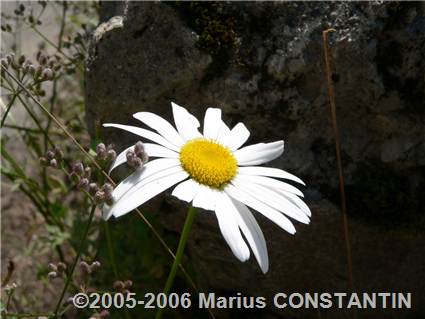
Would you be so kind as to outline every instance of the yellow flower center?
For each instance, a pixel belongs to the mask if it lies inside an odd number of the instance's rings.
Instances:
[[[228,148],[213,141],[201,138],[197,138],[187,142],[181,149],[180,154],[180,161],[183,168],[191,177],[193,179],[199,183],[215,188],[220,189],[233,179],[237,172],[237,162],[231,151]]]

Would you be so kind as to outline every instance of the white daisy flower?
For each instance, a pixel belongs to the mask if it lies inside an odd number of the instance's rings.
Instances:
[[[269,143],[261,143],[242,147],[250,135],[248,129],[241,122],[231,129],[221,120],[221,110],[217,108],[207,108],[204,120],[203,134],[199,133],[200,122],[184,108],[172,102],[173,115],[176,128],[159,116],[149,112],[139,112],[132,116],[153,130],[118,124],[103,124],[104,127],[113,127],[125,130],[149,140],[155,143],[144,143],[145,151],[150,158],[159,158],[149,162],[123,180],[113,191],[114,204],[103,211],[105,220],[112,216],[119,217],[133,210],[158,194],[177,184],[173,190],[172,195],[199,208],[215,212],[222,235],[239,261],[247,261],[250,256],[249,245],[263,272],[267,273],[269,266],[267,247],[263,234],[250,209],[257,211],[291,234],[297,232],[289,217],[302,223],[308,224],[311,213],[306,204],[300,199],[303,195],[297,188],[277,179],[286,179],[304,184],[299,178],[281,169],[258,166],[279,157],[283,153],[284,145],[283,140]],[[131,146],[117,156],[111,170],[126,162],[126,152],[135,148]]]

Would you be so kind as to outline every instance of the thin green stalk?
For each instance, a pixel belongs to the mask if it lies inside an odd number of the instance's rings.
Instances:
[[[118,269],[116,264],[115,255],[113,250],[112,241],[112,237],[109,225],[110,224],[106,221],[103,222],[107,243],[108,251],[110,260],[115,278],[118,279],[119,275],[118,273]]]
[[[4,123],[13,104],[15,100],[19,93],[17,91],[13,96],[8,105],[6,109],[2,119],[1,120],[0,127],[3,127],[4,125]]]
[[[67,275],[66,281],[63,289],[59,299],[56,306],[54,313],[54,318],[58,318],[58,313],[64,297],[67,290],[71,281],[72,281],[72,277],[77,264],[79,260],[85,245],[85,244],[89,231],[94,215],[95,210],[97,205],[93,205],[91,210],[90,213],[88,221],[82,238],[81,239],[79,247],[73,264],[70,271]]]
[[[177,250],[176,254],[176,258],[175,258],[167,280],[163,293],[167,295],[169,294],[173,285],[175,277],[183,256],[184,251],[187,241],[189,237],[190,231],[196,215],[197,209],[192,206],[190,206],[188,210],[185,222],[180,239]],[[155,319],[161,319],[162,315],[163,308],[159,308],[156,314]]]

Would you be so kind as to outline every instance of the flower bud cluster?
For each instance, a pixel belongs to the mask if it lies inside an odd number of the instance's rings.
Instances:
[[[58,264],[50,263],[48,266],[50,271],[47,276],[48,276],[49,279],[52,280],[59,277],[65,277],[67,267],[65,263],[61,262],[57,263]]]
[[[128,150],[126,154],[127,162],[128,166],[135,169],[143,167],[143,165],[150,159],[145,151],[143,143],[139,140],[135,145],[133,149],[134,150]]]
[[[79,162],[73,165],[71,173],[70,172],[70,177],[73,182],[77,184],[77,189],[84,189],[88,191],[90,182],[89,179],[91,175],[91,168],[87,166],[88,167],[84,167],[83,163]]]
[[[99,143],[96,148],[96,160],[103,162],[107,162],[115,160],[116,156],[116,153],[114,149],[112,144],[105,146],[105,144],[101,143]]]
[[[39,158],[39,161],[42,166],[50,167],[54,168],[58,168],[60,163],[63,158],[63,154],[61,150],[57,147],[56,147],[52,150],[48,150],[44,156]]]
[[[101,263],[98,261],[94,261],[93,263],[89,264],[87,262],[83,261],[81,261],[79,265],[80,267],[80,268],[85,275],[90,275],[95,271],[101,267]]]
[[[127,280],[123,281],[119,280],[113,283],[113,289],[118,292],[124,293],[125,294],[130,292],[130,288],[132,287],[133,283],[131,280]]]

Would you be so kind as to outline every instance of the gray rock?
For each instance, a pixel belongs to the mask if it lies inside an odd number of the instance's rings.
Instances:
[[[337,30],[330,37],[333,59],[333,74],[345,174],[353,256],[354,284],[359,291],[405,291],[414,293],[415,306],[411,311],[362,312],[366,317],[409,318],[425,316],[425,285],[423,257],[425,253],[424,217],[425,115],[424,69],[425,59],[425,23],[423,3],[341,2],[310,3],[306,2],[264,2],[204,4],[174,4],[159,2],[103,2],[100,12],[102,23],[96,31],[87,67],[86,87],[87,121],[92,137],[97,134],[123,148],[135,141],[134,137],[117,130],[101,128],[101,122],[134,123],[130,115],[141,110],[152,111],[170,119],[171,114],[170,101],[184,105],[200,119],[208,106],[221,107],[226,121],[231,125],[243,120],[252,133],[250,142],[285,139],[285,154],[271,164],[303,177],[307,184],[306,201],[312,207],[313,217],[310,226],[297,225],[298,233],[290,237],[270,222],[258,217],[267,240],[271,263],[270,273],[263,277],[253,260],[244,264],[235,259],[221,237],[213,214],[201,214],[193,230],[189,251],[205,291],[236,291],[269,297],[280,291],[345,291],[347,286],[346,261],[339,206],[334,143],[330,118],[323,59],[322,30],[330,26]],[[168,228],[179,232],[183,221],[182,204],[167,196],[167,207],[180,213],[163,212],[158,216]],[[264,318],[283,316],[295,317],[318,316],[309,310],[279,311],[270,307],[274,315],[264,314]],[[332,309],[326,312],[327,318],[350,317],[349,312]],[[226,29],[215,33],[212,25]],[[204,8],[204,16],[195,8]]]

